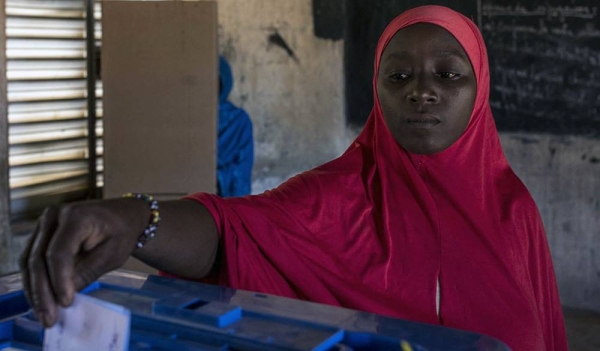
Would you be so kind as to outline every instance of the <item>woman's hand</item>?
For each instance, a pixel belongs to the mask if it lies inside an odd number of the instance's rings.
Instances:
[[[135,199],[116,199],[110,200],[82,202],[47,208],[41,217],[20,259],[25,295],[39,320],[48,328],[56,321],[58,305],[69,306],[72,302],[74,293],[82,289],[107,272],[120,267],[128,258],[136,247],[137,239],[148,223],[150,212],[148,205],[142,201]]]

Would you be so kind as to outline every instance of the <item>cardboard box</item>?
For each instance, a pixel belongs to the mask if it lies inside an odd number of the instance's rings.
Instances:
[[[218,91],[217,1],[102,1],[102,67],[104,118],[104,198],[118,197],[127,192],[149,193],[160,200],[180,198],[192,192],[216,192],[216,155]]]

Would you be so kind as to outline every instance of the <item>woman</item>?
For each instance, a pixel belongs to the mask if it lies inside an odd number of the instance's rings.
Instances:
[[[503,341],[515,350],[567,350],[563,319],[552,264],[540,216],[529,193],[510,168],[504,157],[488,102],[489,76],[486,49],[480,33],[470,19],[442,6],[424,6],[403,13],[388,26],[378,44],[374,76],[375,106],[362,132],[342,157],[291,179],[278,188],[258,196],[224,199],[208,194],[196,194],[185,200],[161,203],[162,224],[156,237],[133,255],[164,271],[189,278],[204,278],[225,285],[352,308],[407,319],[485,333]],[[132,198],[66,206],[61,210],[50,209],[42,219],[35,238],[23,256],[26,289],[36,311],[47,324],[53,323],[57,301],[68,306],[74,291],[124,262],[148,220],[148,205]]]

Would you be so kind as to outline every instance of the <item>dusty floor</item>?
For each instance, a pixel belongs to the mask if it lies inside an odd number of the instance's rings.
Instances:
[[[600,351],[600,313],[585,310],[581,310],[569,308],[563,308],[568,340],[571,351]]]

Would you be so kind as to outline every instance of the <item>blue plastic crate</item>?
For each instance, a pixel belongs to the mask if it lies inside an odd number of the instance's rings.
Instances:
[[[197,283],[154,276],[148,276],[121,271],[108,274],[84,290],[85,294],[129,308],[132,316],[129,350],[330,350],[346,351],[355,350],[452,351],[487,350],[499,351],[510,350],[504,344],[490,337],[448,328],[390,318],[368,313],[308,302]],[[44,330],[30,311],[20,287],[20,274],[0,278],[0,351],[9,348],[28,350],[41,350]]]

